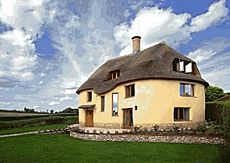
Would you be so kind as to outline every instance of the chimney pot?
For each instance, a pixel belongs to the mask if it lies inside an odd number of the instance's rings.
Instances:
[[[132,40],[133,52],[134,53],[140,52],[140,45],[141,37],[139,36],[135,36],[131,38],[133,39]]]

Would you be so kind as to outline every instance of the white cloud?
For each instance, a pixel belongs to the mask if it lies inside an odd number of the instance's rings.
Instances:
[[[12,27],[12,30],[0,34],[0,78],[10,78],[16,80],[22,81],[31,80],[34,78],[34,69],[37,63],[37,58],[35,54],[35,48],[34,41],[36,40],[36,36],[41,32],[41,27],[44,21],[45,17],[45,11],[44,7],[43,0],[38,1],[36,0],[25,1],[23,0],[12,0],[8,1],[4,0],[0,0],[0,21]]]
[[[76,89],[65,89],[64,91],[64,95],[65,94],[71,95],[72,93],[72,95],[75,94],[76,94]]]
[[[61,102],[57,102],[53,101],[51,102],[49,102],[49,104],[50,106],[57,105]]]
[[[220,21],[225,20],[228,14],[228,9],[229,8],[225,7],[225,0],[221,0],[219,1],[218,1],[209,6],[208,12],[204,13],[206,14],[199,15],[192,19],[191,24],[191,32],[195,32],[204,30]]]
[[[37,109],[41,107],[37,105],[36,105],[32,107],[35,109]]]
[[[216,54],[216,52],[211,49],[198,49],[194,51],[193,51],[188,54],[188,57],[193,59],[197,62],[199,62],[210,59],[210,58]]]
[[[72,100],[74,98],[67,96],[63,97],[58,100],[61,102],[67,100]]]
[[[0,78],[3,77],[15,78],[19,80],[31,80],[33,77],[33,72],[32,74],[33,69],[36,64],[36,57],[34,54],[34,47],[32,43],[32,41],[29,36],[22,31],[20,30],[14,29],[14,30],[6,32],[2,34],[0,34]]]
[[[201,46],[196,49],[188,54],[188,56],[196,61],[199,67],[203,77],[212,85],[215,85],[221,87],[226,91],[230,91],[230,87],[229,83],[230,77],[230,67],[229,69],[230,61],[230,53],[228,49],[230,49],[230,39],[220,38],[216,38],[209,41],[204,42]]]
[[[171,9],[161,9],[157,7],[148,8],[144,8],[139,11],[136,16],[131,22],[130,25],[126,22],[119,25],[114,28],[114,36],[117,41],[122,49],[119,55],[123,55],[132,53],[132,48],[130,44],[130,39],[132,36],[139,35],[142,37],[142,49],[146,48],[161,41],[165,41],[170,45],[175,47],[190,40],[191,38],[191,33],[201,31],[227,18],[228,9],[225,6],[225,1],[221,1],[214,3],[209,6],[209,11],[194,18],[192,18],[190,14],[186,13],[179,14],[175,14]],[[191,20],[191,24],[189,24],[189,20]]]
[[[172,44],[177,45],[182,42],[190,38],[190,34],[185,26],[188,20],[192,16],[186,13],[182,14],[175,15],[170,8],[166,10],[155,7],[152,8],[145,8],[141,10],[137,13],[136,18],[132,21],[130,27],[127,23],[123,23],[114,29],[114,35],[116,39],[120,45],[120,47],[124,47],[120,54],[122,55],[127,54],[131,54],[132,50],[130,43],[130,39],[132,36],[139,35],[142,37],[142,49],[146,48],[160,41],[164,40]]]

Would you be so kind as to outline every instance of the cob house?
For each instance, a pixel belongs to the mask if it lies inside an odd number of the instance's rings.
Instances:
[[[169,126],[174,125],[192,127],[196,126],[205,121],[205,89],[209,84],[203,79],[195,62],[189,58],[179,53],[164,42],[155,45],[144,50],[140,50],[141,36],[134,36],[132,39],[133,53],[131,54],[119,57],[109,60],[101,66],[89,77],[87,81],[78,88],[77,93],[79,96],[79,124],[83,127],[121,128],[132,128],[136,126],[151,127],[155,125],[164,126]]]

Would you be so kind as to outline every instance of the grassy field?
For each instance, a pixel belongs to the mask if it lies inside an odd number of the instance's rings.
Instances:
[[[219,149],[218,145],[178,144],[156,143],[121,142],[102,142],[84,141],[72,138],[65,134],[59,135],[31,135],[15,137],[5,138],[0,138],[0,154],[1,152],[0,162],[47,162],[117,162],[185,162],[192,162],[190,163],[199,162],[204,163],[213,162],[217,162],[219,154]]]
[[[18,117],[33,116],[44,116],[49,114],[44,114],[30,113],[23,113],[9,112],[1,112],[0,110],[0,117]]]
[[[33,127],[15,128],[9,129],[0,130],[0,135],[10,134],[15,133],[20,133],[24,132],[37,131],[52,129],[56,129],[65,128],[69,125],[66,124],[54,124],[52,125],[37,126]]]
[[[0,111],[0,134],[5,134],[22,132],[38,130],[49,129],[63,128],[63,126],[67,126],[67,124],[72,124],[77,123],[79,117],[75,114],[70,113],[52,114],[48,114],[28,113],[6,112]]]

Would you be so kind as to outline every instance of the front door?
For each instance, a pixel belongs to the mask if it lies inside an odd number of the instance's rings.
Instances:
[[[93,127],[94,126],[93,121],[93,110],[86,110],[86,117],[85,126],[88,127]]]
[[[123,112],[123,128],[128,129],[130,129],[133,125],[133,118],[132,109],[124,109]]]

